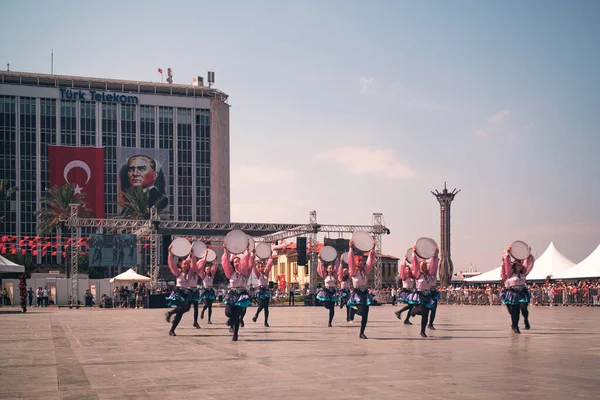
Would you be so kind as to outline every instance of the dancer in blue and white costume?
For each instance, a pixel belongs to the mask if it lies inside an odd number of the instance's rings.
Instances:
[[[367,285],[368,277],[376,258],[376,254],[374,249],[375,241],[373,243],[373,247],[368,256],[365,264],[363,255],[358,254],[354,255],[353,242],[351,239],[348,255],[348,267],[349,273],[352,278],[354,288],[350,296],[347,307],[352,307],[350,311],[350,320],[353,321],[355,313],[361,315],[361,325],[359,337],[362,339],[368,339],[364,333],[368,319],[369,307],[374,297],[369,293]]]
[[[418,294],[415,289],[415,280],[410,265],[407,265],[407,257],[408,249],[400,266],[400,278],[402,286],[398,296],[398,301],[407,304],[405,307],[395,313],[398,319],[402,319],[401,315],[404,311],[408,311],[404,323],[406,325],[413,325],[410,321],[411,313],[415,305],[420,303]]]
[[[328,327],[332,327],[332,322],[335,311],[335,305],[338,300],[337,289],[337,281],[339,273],[340,263],[339,257],[336,257],[334,264],[327,265],[326,269],[323,260],[319,257],[317,269],[318,274],[324,281],[324,287],[317,293],[317,297],[329,311],[329,318]]]
[[[511,328],[515,334],[520,334],[519,325],[520,314],[522,313],[524,318],[525,329],[530,329],[528,305],[530,303],[531,295],[527,287],[526,278],[533,268],[536,259],[530,254],[525,261],[517,260],[511,262],[511,258],[510,254],[511,246],[508,246],[504,252],[501,273],[501,278],[504,282],[504,289],[501,291],[500,298],[507,307],[510,314],[512,323]]]
[[[222,302],[226,305],[225,313],[228,318],[227,326],[230,326],[230,330],[233,334],[232,340],[237,342],[240,324],[246,309],[251,305],[251,299],[248,290],[248,282],[252,269],[252,265],[249,260],[253,255],[246,249],[241,258],[235,255],[230,261],[231,256],[226,247],[222,257],[222,265],[224,272],[230,283],[230,290]]]
[[[204,303],[200,318],[204,320],[205,311],[208,310],[208,324],[212,324],[211,318],[212,316],[212,305],[215,299],[216,299],[216,295],[213,287],[213,283],[217,268],[217,264],[215,263],[211,266],[207,266],[199,270],[199,275],[203,282],[203,287],[200,292],[199,297],[199,301]],[[197,314],[195,311],[195,317],[197,320]]]
[[[269,327],[268,321],[269,315],[269,308],[271,297],[270,290],[268,285],[269,275],[273,265],[273,256],[267,262],[266,267],[263,260],[259,258],[255,263],[257,264],[253,268],[254,273],[258,281],[259,287],[255,296],[255,298],[259,305],[255,315],[252,319],[256,323],[260,313],[264,310],[264,326]]]
[[[416,245],[413,248],[413,254],[411,262],[413,276],[416,280],[416,289],[419,296],[419,300],[418,307],[413,308],[412,315],[419,314],[422,316],[421,323],[421,337],[427,337],[425,332],[429,318],[430,311],[436,309],[438,300],[436,287],[437,283],[437,272],[439,264],[439,249],[435,248],[435,253],[429,265],[426,260],[419,260],[416,254]],[[429,328],[434,329],[430,323]]]

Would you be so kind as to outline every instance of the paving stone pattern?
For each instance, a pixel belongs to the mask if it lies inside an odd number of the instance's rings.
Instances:
[[[531,307],[532,330],[516,335],[510,330],[510,318],[505,308],[496,306],[439,306],[435,330],[427,340],[419,337],[418,316],[412,326],[405,326],[392,314],[397,308],[389,306],[372,307],[365,340],[358,339],[359,321],[350,324],[345,321],[345,310],[337,309],[333,328],[327,328],[327,310],[321,307],[271,307],[270,328],[263,327],[262,315],[256,324],[251,319],[256,308],[248,309],[245,328],[240,329],[240,341],[232,342],[222,307],[213,311],[213,326],[200,319],[201,330],[192,328],[192,312],[185,314],[175,337],[168,336],[169,325],[164,318],[165,309],[128,310],[33,308],[24,315],[9,307],[0,308],[0,399],[259,399],[272,398],[314,400],[321,399],[462,399],[600,399],[600,309]]]

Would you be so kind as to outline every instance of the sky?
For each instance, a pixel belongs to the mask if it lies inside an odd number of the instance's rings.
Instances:
[[[157,68],[173,68],[174,83],[191,83],[193,76],[215,71],[215,87],[229,94],[231,155],[231,221],[307,223],[310,211],[316,209],[319,223],[370,225],[373,213],[381,212],[391,233],[383,238],[383,253],[401,256],[421,235],[440,240],[439,206],[431,190],[461,189],[452,206],[452,258],[457,272],[473,264],[482,272],[498,267],[503,249],[514,240],[525,240],[539,257],[553,240],[559,251],[577,264],[600,244],[600,175],[598,165],[600,113],[600,26],[597,22],[600,6],[598,1],[426,1],[251,1],[104,1],[100,2],[4,0],[0,3],[0,68],[9,61],[11,70],[50,74],[50,50],[54,50],[54,70],[60,74],[160,82]]]

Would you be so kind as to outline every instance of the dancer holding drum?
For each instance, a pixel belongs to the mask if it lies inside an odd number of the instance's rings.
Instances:
[[[405,307],[395,313],[398,319],[402,319],[401,315],[404,311],[408,311],[407,315],[404,321],[404,325],[413,325],[410,321],[411,312],[416,304],[419,304],[419,296],[415,289],[415,280],[410,266],[408,262],[412,257],[413,252],[411,247],[405,253],[405,257],[400,266],[400,276],[402,287],[398,296],[398,301],[407,304]]]
[[[350,311],[350,320],[353,321],[356,313],[362,316],[359,338],[363,339],[368,339],[364,333],[368,319],[369,307],[372,302],[372,296],[368,291],[367,283],[369,274],[373,266],[376,256],[374,248],[375,243],[370,235],[364,232],[354,232],[350,245],[348,256],[349,273],[352,278],[354,288],[350,296],[347,306],[352,307]],[[363,255],[359,254],[355,254],[354,245],[356,244],[357,250],[363,253],[370,250],[366,263],[365,264]],[[373,245],[369,246],[370,242]]]
[[[213,283],[217,268],[217,264],[213,262],[216,260],[216,254],[212,249],[208,249],[206,257],[206,262],[213,265],[208,265],[204,268],[199,270],[199,275],[203,282],[203,288],[200,293],[200,301],[204,303],[200,318],[204,320],[205,312],[208,309],[208,324],[212,324],[211,320],[212,314],[212,305],[216,297],[216,295],[213,287]]]
[[[264,326],[269,327],[268,321],[269,315],[269,306],[271,298],[270,290],[268,285],[269,275],[273,265],[272,250],[270,245],[264,242],[258,244],[256,248],[256,253],[259,259],[256,263],[257,265],[253,269],[258,280],[259,286],[256,297],[259,306],[252,320],[256,322],[259,316],[260,312],[264,310]],[[263,261],[268,258],[266,266]]]
[[[167,322],[171,322],[171,317],[175,314],[169,335],[176,336],[175,331],[182,318],[183,314],[189,311],[192,301],[193,291],[197,286],[198,277],[197,264],[197,260],[192,247],[187,239],[183,238],[178,238],[173,241],[169,248],[168,267],[176,278],[176,288],[168,299],[170,305],[176,305],[176,308],[166,313],[166,318]],[[190,248],[187,252],[189,254],[188,258],[182,261],[176,261],[176,257],[185,257],[186,253],[185,247]]]
[[[521,241],[516,241],[507,247],[503,254],[503,260],[501,274],[501,278],[504,283],[504,287],[501,292],[500,298],[507,307],[511,317],[511,327],[514,333],[520,334],[519,325],[520,314],[523,314],[525,329],[530,329],[528,305],[530,301],[531,296],[526,283],[526,278],[533,268],[535,259],[531,253],[531,248],[525,243]],[[515,260],[511,261],[511,256]]]
[[[347,304],[350,297],[351,276],[350,276],[348,268],[342,268],[341,265],[338,269],[338,279],[340,283],[340,297],[339,295],[340,308],[342,308],[346,305],[347,314],[346,319],[347,322],[350,322],[350,312],[351,308]]]
[[[325,308],[329,310],[329,316],[328,327],[332,327],[332,322],[335,310],[335,304],[338,300],[337,293],[337,280],[339,273],[339,260],[336,249],[331,246],[324,246],[319,253],[319,257],[317,269],[318,274],[324,281],[325,286],[317,293],[317,297],[323,304]]]
[[[429,238],[420,238],[413,248],[413,253],[411,263],[413,276],[416,281],[416,288],[419,298],[419,307],[412,310],[412,315],[420,314],[422,318],[421,321],[421,331],[420,336],[427,337],[425,333],[429,319],[430,310],[435,309],[438,301],[435,288],[437,283],[437,272],[439,264],[439,250],[434,240]],[[425,259],[432,258],[429,265]],[[429,328],[434,329],[432,324],[430,323]]]
[[[197,241],[192,244],[192,250],[190,254],[193,254],[197,259],[201,260],[201,264],[198,265],[197,271],[199,277],[201,272],[203,272],[205,267],[204,267],[206,260],[207,248],[205,244],[201,241]],[[191,288],[192,292],[192,303],[194,310],[194,320],[193,327],[197,329],[201,328],[198,323],[199,305],[201,301],[200,294],[197,283]]]
[[[225,275],[229,280],[231,289],[222,302],[226,305],[225,313],[228,318],[228,325],[233,331],[232,341],[237,341],[241,319],[245,309],[251,305],[251,299],[247,289],[248,287],[248,282],[252,269],[252,265],[249,259],[250,255],[248,248],[249,243],[246,234],[239,230],[235,230],[228,233],[224,241],[225,251],[222,257],[222,264]],[[235,254],[230,262],[231,253]]]

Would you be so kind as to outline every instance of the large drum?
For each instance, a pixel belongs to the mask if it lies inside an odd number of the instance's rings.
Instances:
[[[208,251],[206,244],[199,240],[192,244],[192,249],[195,256],[200,259],[206,257],[207,249]]]
[[[207,249],[206,256],[206,262],[208,263],[212,263],[216,260],[217,256],[214,250],[210,249]]]
[[[412,260],[413,250],[411,246],[407,251],[406,254],[405,260],[410,264]]]
[[[248,236],[248,247],[249,251],[250,251],[254,250],[256,245],[254,240],[250,235],[246,235]]]
[[[341,256],[341,261],[342,259],[343,263],[348,264],[348,252],[343,252]]]
[[[372,250],[374,246],[372,237],[369,233],[361,231],[355,231],[352,235],[352,239],[354,247],[358,250],[362,252],[368,252]]]
[[[523,241],[519,240],[515,240],[511,245],[510,255],[515,259],[517,260],[521,260],[521,261],[525,260],[529,257],[530,253],[529,247],[528,244]]]
[[[319,257],[326,263],[330,263],[334,262],[337,257],[337,252],[335,248],[331,246],[324,246],[320,251],[319,253]]]
[[[244,252],[249,246],[249,242],[248,237],[243,231],[239,230],[232,230],[226,235],[225,240],[225,244],[226,248],[230,253],[235,254],[240,254]]]
[[[261,242],[256,245],[256,255],[261,259],[267,259],[271,257],[272,255],[272,250],[271,245],[265,242]]]
[[[429,259],[433,257],[435,253],[437,247],[437,243],[433,239],[426,237],[420,237],[415,243],[417,256],[422,259]]]
[[[172,254],[178,257],[185,257],[189,255],[190,253],[191,244],[186,238],[182,237],[179,237],[172,241],[171,246],[171,250]]]

